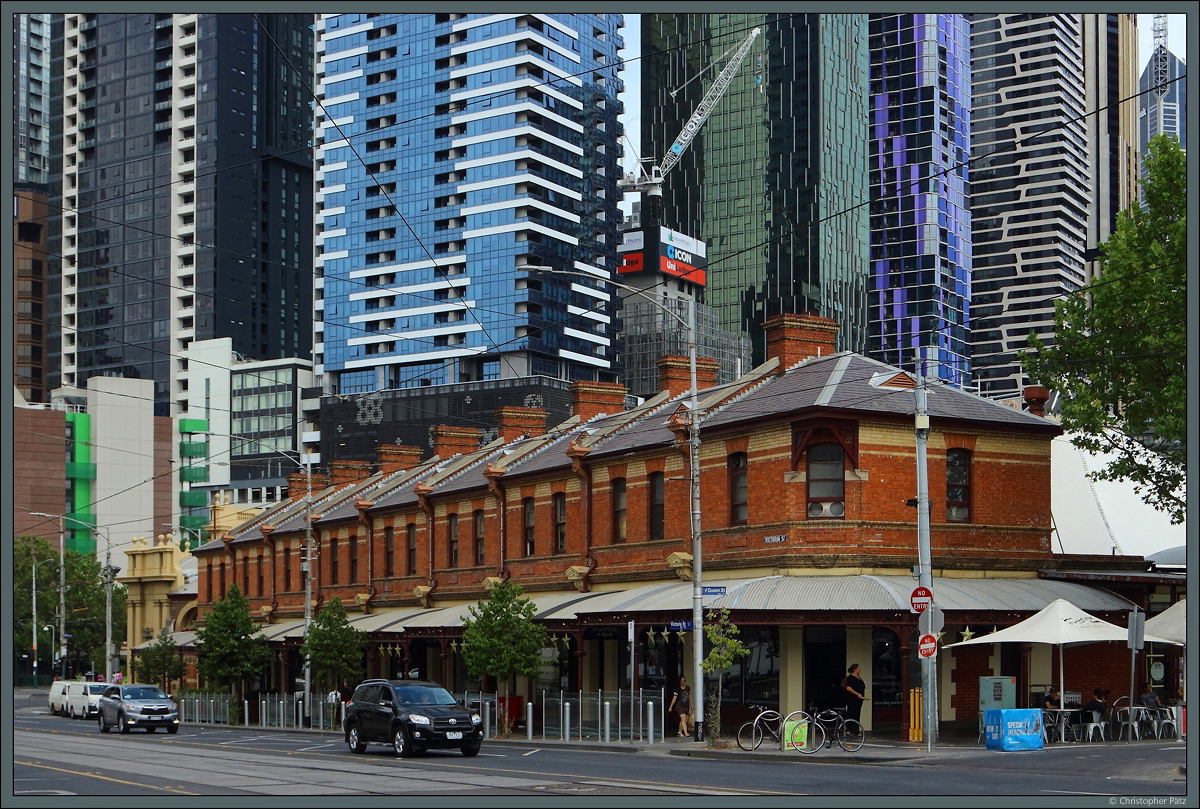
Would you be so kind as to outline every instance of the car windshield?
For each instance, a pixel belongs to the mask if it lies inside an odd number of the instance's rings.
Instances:
[[[457,704],[457,700],[445,689],[441,687],[423,686],[399,686],[396,690],[400,704],[413,705],[452,705]]]
[[[88,692],[91,694],[102,694],[107,687],[103,684],[94,684],[88,686]]]
[[[133,700],[164,699],[165,695],[160,688],[152,686],[136,686],[122,689],[121,694],[122,698]]]

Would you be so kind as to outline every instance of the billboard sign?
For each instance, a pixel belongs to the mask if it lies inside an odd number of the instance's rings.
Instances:
[[[702,286],[706,284],[706,244],[687,235],[661,227],[624,232],[618,252],[621,258],[621,264],[618,268],[618,274],[630,274],[654,269],[666,275],[677,277]]]

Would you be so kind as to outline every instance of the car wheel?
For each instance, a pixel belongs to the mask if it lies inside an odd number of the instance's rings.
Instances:
[[[173,735],[177,733],[179,729],[178,726],[171,726],[167,728],[169,734]]]
[[[69,718],[74,719],[76,718],[76,714],[72,705],[69,709]]]
[[[394,751],[397,757],[405,758],[412,755],[412,749],[408,742],[403,726],[397,726],[393,732],[393,745]]]
[[[129,733],[130,728],[126,722],[123,714],[118,714],[118,724],[120,729],[120,733],[125,734]]]
[[[476,757],[480,751],[480,745],[474,745],[472,746],[463,746],[461,750],[463,757]]]
[[[98,725],[100,733],[109,733],[109,727],[105,719],[103,712],[102,711],[98,713]]]
[[[352,753],[363,753],[367,745],[360,740],[359,731],[357,724],[353,724],[349,726],[347,733],[347,743],[349,748]]]

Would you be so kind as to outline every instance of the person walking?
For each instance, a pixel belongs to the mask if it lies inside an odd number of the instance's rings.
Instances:
[[[863,703],[867,698],[865,694],[866,684],[860,675],[861,669],[860,664],[855,663],[848,668],[847,674],[842,680],[840,686],[845,693],[846,707],[846,719],[860,721],[861,711]]]
[[[678,717],[677,737],[685,737],[689,735],[687,723],[691,712],[691,689],[686,682],[686,678],[681,676],[678,685],[674,691],[671,702],[668,708],[668,713],[675,713]]]

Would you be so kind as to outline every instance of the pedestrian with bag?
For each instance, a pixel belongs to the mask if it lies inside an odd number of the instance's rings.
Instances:
[[[688,720],[691,713],[691,689],[686,682],[686,678],[681,676],[678,685],[674,691],[671,702],[667,711],[678,716],[678,726],[677,737],[688,737]]]

